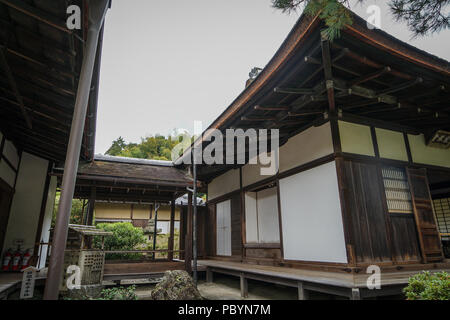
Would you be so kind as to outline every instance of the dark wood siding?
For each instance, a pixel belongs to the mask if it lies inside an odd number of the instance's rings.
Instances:
[[[209,204],[207,207],[207,213],[205,219],[205,250],[207,255],[209,256],[213,256],[215,255],[216,247],[216,213],[215,209],[216,205],[213,203],[214,204]]]
[[[391,226],[392,244],[392,248],[395,260],[398,262],[411,262],[413,261],[420,262],[421,258],[416,227],[413,214],[403,214],[401,213],[397,214],[391,213],[390,216]]]
[[[242,255],[242,248],[241,225],[241,198],[240,194],[235,194],[231,200],[231,242],[232,254],[233,256]]]
[[[383,190],[377,165],[368,163],[357,162],[352,160],[345,160],[342,170],[343,205],[348,223],[353,244],[356,263],[388,262],[392,260],[387,229],[386,214],[384,207],[382,194]]]

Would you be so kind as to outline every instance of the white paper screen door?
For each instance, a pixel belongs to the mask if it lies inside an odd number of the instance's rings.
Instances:
[[[223,202],[217,203],[216,212],[216,217],[217,239],[216,244],[217,242],[216,254],[223,256],[231,256],[231,202],[232,201],[228,200]]]

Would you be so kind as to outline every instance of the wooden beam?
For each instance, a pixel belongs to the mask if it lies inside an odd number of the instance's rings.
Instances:
[[[333,43],[334,47],[343,49],[347,49],[346,54],[349,57],[359,62],[360,63],[376,69],[380,69],[384,67],[383,65],[368,58],[360,55],[352,51],[347,48],[345,48],[335,42],[336,43]],[[395,76],[405,79],[410,80],[414,79],[414,77],[408,74],[391,69],[390,73]]]
[[[240,118],[242,119],[240,120],[245,121],[274,121],[277,119],[274,117],[250,117],[244,116]]]
[[[256,105],[255,107],[254,105],[254,110],[269,111],[286,111],[290,109],[289,107],[285,106],[264,106]]]
[[[288,116],[291,117],[300,117],[313,115],[322,114],[325,112],[323,111],[315,111],[313,112],[288,112]]]
[[[356,85],[375,79],[391,71],[391,67],[387,66],[383,68],[370,74],[361,76],[349,82],[349,85],[350,87]]]
[[[11,70],[7,61],[5,51],[6,53],[5,47],[0,45],[0,60],[3,66],[5,71],[8,78],[9,83],[19,104],[22,115],[28,127],[28,128],[32,129],[32,122],[30,117],[26,110],[22,97],[19,91],[18,87]]]
[[[72,30],[68,29],[65,22],[54,16],[44,11],[32,6],[25,2],[20,0],[0,0],[0,3],[2,3],[21,12],[42,22],[68,34],[72,34]]]
[[[389,94],[403,90],[411,87],[423,82],[423,79],[419,77],[415,79],[401,84],[396,86],[391,87],[377,92],[378,95],[384,95]]]
[[[274,90],[275,93],[297,94],[304,95],[311,95],[315,93],[314,89],[308,88],[285,88],[275,87]]]
[[[336,112],[333,80],[332,69],[332,65],[330,47],[330,43],[324,33],[322,31],[321,36],[322,58],[327,92],[329,108],[330,113],[332,114]]]

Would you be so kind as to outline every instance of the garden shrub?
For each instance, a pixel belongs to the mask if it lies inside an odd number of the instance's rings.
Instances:
[[[137,296],[136,296],[135,291],[136,287],[133,285],[134,286],[124,287],[115,287],[107,289],[103,289],[101,293],[101,296],[99,300],[138,300]]]
[[[407,300],[450,300],[450,275],[445,272],[438,272],[433,274],[428,271],[424,271],[409,278],[408,286],[403,290],[406,296]]]
[[[130,222],[121,222],[119,223],[103,223],[97,224],[97,228],[112,232],[113,235],[105,237],[105,250],[134,250],[147,243],[147,241],[141,228],[134,227]],[[105,259],[117,259],[132,260],[141,258],[143,254],[137,253],[117,254],[107,254]],[[101,237],[95,237],[95,247],[101,247]]]

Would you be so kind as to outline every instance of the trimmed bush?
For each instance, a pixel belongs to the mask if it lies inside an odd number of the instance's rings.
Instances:
[[[403,290],[406,296],[407,300],[450,300],[450,275],[445,272],[439,272],[433,274],[427,271],[425,271],[409,278],[408,286]]]
[[[119,223],[103,223],[97,224],[97,228],[112,232],[114,235],[105,237],[105,250],[135,250],[139,246],[146,244],[147,241],[141,228],[134,227],[130,222],[121,222]],[[128,253],[126,254],[107,254],[105,258],[108,259],[122,259],[127,260],[140,259],[143,255],[139,253]],[[96,237],[95,242],[96,247],[100,247],[101,243],[100,237]]]

